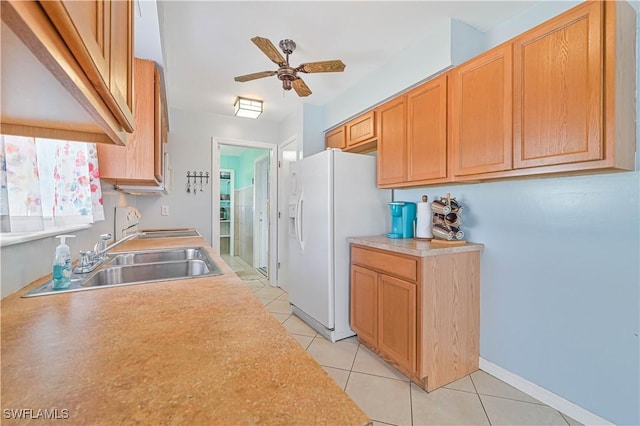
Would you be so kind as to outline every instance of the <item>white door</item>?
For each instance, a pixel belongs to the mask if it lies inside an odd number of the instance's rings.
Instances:
[[[297,139],[293,138],[286,141],[279,147],[278,158],[278,235],[277,272],[271,276],[276,276],[278,286],[289,293],[289,260],[288,251],[290,243],[295,244],[295,237],[292,219],[289,216],[288,210],[291,197],[293,193],[293,185],[291,175],[290,177],[291,164],[295,162],[297,158],[298,146]]]
[[[255,161],[254,166],[254,233],[253,238],[254,242],[253,246],[254,250],[254,268],[262,268],[266,271],[268,263],[269,219],[269,156],[267,155]]]

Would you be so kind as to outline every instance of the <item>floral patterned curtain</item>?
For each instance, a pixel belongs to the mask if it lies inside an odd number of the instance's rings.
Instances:
[[[104,220],[104,215],[95,144],[53,140],[4,135],[0,137],[2,141],[2,160],[3,172],[6,176],[6,186],[0,173],[0,214],[9,213],[10,232],[21,232],[42,230],[57,226],[91,223],[98,220]]]

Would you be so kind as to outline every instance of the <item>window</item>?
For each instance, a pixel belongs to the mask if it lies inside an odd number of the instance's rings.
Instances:
[[[0,135],[0,224],[2,233],[28,233],[51,230],[72,225],[88,224],[104,219],[96,146],[94,144],[5,135]]]

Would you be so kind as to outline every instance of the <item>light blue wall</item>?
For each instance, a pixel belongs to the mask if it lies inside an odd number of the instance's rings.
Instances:
[[[482,258],[480,356],[616,424],[639,424],[640,378],[640,198],[640,174],[637,163],[635,172],[558,178],[542,178],[463,185],[454,185],[395,191],[395,199],[418,202],[424,193],[431,199],[449,192],[464,204],[463,226],[468,238],[486,245]],[[576,3],[542,3],[488,33],[489,46],[498,44],[561,12]],[[640,63],[637,83],[640,87]],[[640,126],[637,137],[640,142]]]
[[[225,155],[220,157],[220,168],[234,170],[234,188],[237,190],[252,186],[254,177],[254,161],[257,159],[269,154],[269,151],[265,149],[253,148],[245,149],[240,156],[229,156]]]
[[[302,135],[302,142],[301,144],[303,157],[307,157],[313,154],[323,151],[325,148],[325,142],[323,121],[324,117],[324,108],[308,104],[303,104],[302,113],[303,126]]]
[[[372,71],[369,75],[332,101],[324,105],[324,118],[323,131],[357,115],[362,112],[427,79],[431,76],[474,56],[482,51],[484,44],[484,39],[482,33],[464,23],[454,20],[448,20],[432,27],[429,37],[417,40],[394,56],[394,58],[381,67]]]
[[[592,176],[520,180],[466,185],[433,187],[395,192],[395,200],[419,201],[424,193],[432,200],[449,192],[465,206],[462,228],[467,239],[487,245],[482,255],[480,352],[482,357],[582,407],[618,424],[638,424],[639,353],[638,349],[639,281],[639,207],[640,180],[638,171]]]
[[[237,177],[236,173],[239,167],[240,163],[240,158],[237,156],[230,156],[222,155],[220,158],[220,169],[229,169],[234,170],[234,188],[237,188],[238,183],[237,181]]]

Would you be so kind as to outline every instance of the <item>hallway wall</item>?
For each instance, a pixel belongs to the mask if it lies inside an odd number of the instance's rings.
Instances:
[[[214,158],[212,151],[212,137],[233,140],[249,140],[275,144],[279,141],[279,124],[260,120],[252,120],[231,116],[190,111],[171,107],[170,111],[171,119],[171,127],[169,135],[169,149],[170,165],[173,170],[169,195],[153,197],[138,197],[137,205],[142,215],[142,225],[146,228],[163,228],[196,227],[212,246],[219,235],[212,236],[212,220],[219,217],[218,212],[212,215],[212,203],[211,186],[205,186],[205,192],[194,195],[185,192],[185,176],[188,171],[211,171]],[[161,205],[169,206],[170,216],[161,216]]]
[[[253,185],[235,191],[235,197],[236,203],[235,207],[234,222],[235,231],[234,240],[234,255],[238,256],[253,266],[253,216],[254,212],[253,197]]]

